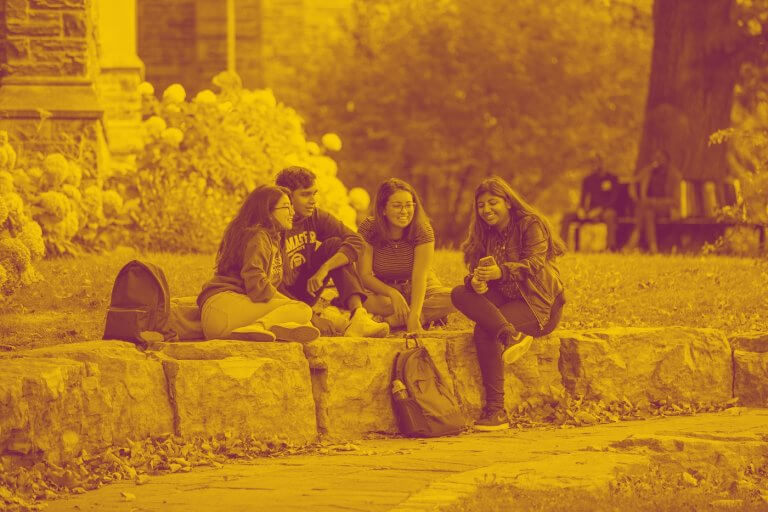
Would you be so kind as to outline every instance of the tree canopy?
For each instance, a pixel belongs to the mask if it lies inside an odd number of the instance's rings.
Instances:
[[[363,186],[372,191],[384,177],[397,176],[411,182],[424,197],[425,206],[443,240],[458,242],[464,232],[474,184],[488,174],[502,175],[531,200],[562,203],[540,205],[549,212],[569,207],[567,190],[574,187],[586,169],[591,151],[602,152],[606,165],[620,173],[629,173],[634,165],[652,41],[649,2],[627,2],[534,0],[477,2],[469,0],[359,1],[337,39],[325,49],[315,48],[313,56],[306,61],[302,96],[293,100],[308,117],[308,129],[320,133],[333,129],[341,135],[346,145],[339,158],[345,181],[351,186]]]

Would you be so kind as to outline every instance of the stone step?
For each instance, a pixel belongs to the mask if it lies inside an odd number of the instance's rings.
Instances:
[[[91,453],[125,441],[172,433],[188,438],[223,435],[248,436],[267,441],[276,438],[301,446],[319,439],[354,440],[375,434],[396,434],[397,430],[390,403],[389,384],[394,355],[405,346],[401,339],[319,338],[311,343],[254,343],[225,340],[165,343],[156,351],[140,352],[130,343],[100,340],[22,351],[2,358],[0,374],[0,456],[7,460],[31,457],[57,463],[76,457],[84,448]],[[609,405],[629,402],[636,411],[650,411],[661,403],[676,407],[724,406],[737,396],[739,404],[765,407],[768,396],[768,334],[750,334],[727,339],[719,330],[676,327],[657,328],[617,328],[582,331],[559,331],[535,341],[530,351],[518,361],[505,367],[506,409],[513,415],[523,415],[536,421],[551,421],[568,403]],[[468,417],[476,418],[483,404],[483,390],[471,332],[432,331],[422,340]],[[580,418],[581,424],[606,420],[586,412]]]

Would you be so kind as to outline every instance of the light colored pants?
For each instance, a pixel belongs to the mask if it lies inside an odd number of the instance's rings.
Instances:
[[[235,329],[259,322],[267,329],[273,325],[288,322],[296,322],[302,324],[308,324],[312,317],[312,308],[303,302],[290,299],[282,295],[277,295],[267,302],[254,302],[246,295],[231,291],[225,291],[216,294],[207,299],[202,308],[201,313],[202,328],[206,339],[213,339],[224,338]]]

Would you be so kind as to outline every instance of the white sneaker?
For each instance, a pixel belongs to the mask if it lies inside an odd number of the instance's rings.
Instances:
[[[527,353],[531,346],[533,341],[533,337],[529,335],[520,332],[516,337],[512,337],[508,340],[510,344],[503,349],[502,355],[503,363],[510,364],[518,360]]]
[[[276,338],[274,334],[268,330],[264,329],[263,325],[259,323],[260,324],[253,324],[233,330],[230,335],[226,336],[226,339],[229,339],[245,341],[266,342],[274,342]]]
[[[320,332],[315,326],[308,324],[302,324],[295,322],[285,322],[270,326],[269,329],[278,340],[285,341],[289,341],[305,343],[315,340],[320,336]]]
[[[326,335],[334,336],[343,335],[350,323],[350,317],[349,313],[341,310],[337,307],[328,305],[313,316],[312,323],[322,331]]]
[[[385,337],[389,334],[390,328],[388,323],[375,321],[365,309],[360,306],[351,318],[349,324],[344,332],[344,336],[351,337],[361,337],[378,338]]]

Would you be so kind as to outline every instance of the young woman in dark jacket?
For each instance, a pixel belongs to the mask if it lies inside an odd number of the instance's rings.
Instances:
[[[564,244],[553,232],[546,218],[520,197],[501,177],[491,177],[483,181],[475,191],[475,205],[467,238],[462,247],[464,258],[470,272],[464,284],[453,289],[451,297],[456,308],[476,323],[474,336],[486,397],[486,404],[482,416],[475,424],[476,430],[497,430],[510,427],[504,407],[503,363],[512,363],[526,352],[534,337],[544,336],[554,330],[560,320],[564,302],[563,286],[553,260],[565,252]]]

